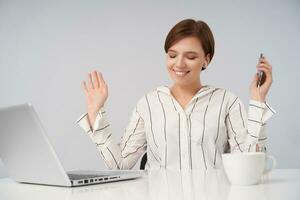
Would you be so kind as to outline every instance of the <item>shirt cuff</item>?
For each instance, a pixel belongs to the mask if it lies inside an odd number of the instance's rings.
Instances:
[[[250,100],[249,102],[248,113],[248,132],[251,136],[253,140],[257,140],[261,138],[262,137],[261,133],[263,128],[265,128],[266,121],[275,113],[274,109],[271,108],[270,105],[265,102],[262,102],[254,100]]]
[[[257,121],[261,123],[263,125],[268,119],[272,117],[272,115],[276,113],[276,111],[266,102],[262,102],[254,100],[250,100],[249,102],[248,119],[251,120]]]
[[[103,120],[103,115],[105,112],[104,107],[101,107],[97,114],[93,127],[90,126],[90,123],[88,117],[88,113],[86,113],[82,115],[76,120],[76,124],[78,124],[85,132],[90,133],[91,133],[97,130],[105,124],[107,120]]]
[[[107,118],[104,117],[104,115],[106,112],[104,108],[105,107],[101,107],[98,112],[93,126],[93,130],[94,132],[102,128],[104,128],[102,127],[108,125],[108,121]]]
[[[76,120],[76,124],[77,124],[87,133],[91,133],[92,131],[90,126],[88,117],[88,113],[86,113],[82,115]]]
[[[263,122],[264,123],[276,113],[276,111],[266,102],[265,101],[266,108],[264,113],[263,116],[262,120]]]

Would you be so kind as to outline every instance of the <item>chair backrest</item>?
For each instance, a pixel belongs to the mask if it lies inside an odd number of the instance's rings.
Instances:
[[[140,165],[140,169],[143,170],[145,169],[145,167],[147,160],[147,153],[145,153],[142,158],[141,161]]]

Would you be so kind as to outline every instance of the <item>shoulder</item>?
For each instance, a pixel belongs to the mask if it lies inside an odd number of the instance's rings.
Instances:
[[[149,107],[149,106],[153,105],[153,101],[154,103],[155,99],[157,99],[160,94],[158,88],[164,86],[160,86],[155,88],[150,89],[138,98],[137,101],[135,109],[138,114],[143,117],[144,116],[145,116],[148,111]]]
[[[228,89],[226,89],[222,87],[215,86],[209,85],[209,86],[212,90],[213,93],[214,91],[214,95],[218,97],[216,98],[222,99],[223,103],[224,103],[225,107],[229,108],[230,107],[234,104],[242,103],[241,102],[241,100],[235,93]]]
[[[169,87],[168,86],[160,85],[162,86],[158,86],[148,90],[141,98],[142,99],[146,100],[146,101],[154,97],[156,97],[156,99],[159,95],[164,94],[165,94],[169,95],[170,93]]]
[[[237,97],[233,92],[225,88],[213,85],[206,85],[206,86],[208,89],[210,93],[214,93],[214,95],[224,96],[224,98],[229,98],[231,99]]]
[[[158,92],[158,88],[160,87],[155,87],[157,88],[153,88],[149,90],[139,97],[137,101],[137,107],[143,107],[148,104],[146,103],[150,101],[149,100],[154,96],[157,96]]]
[[[160,98],[161,98],[162,95],[168,95],[170,94],[170,90],[169,90],[168,86],[160,85],[162,86],[156,86],[158,87],[151,88],[142,95],[138,100],[137,104],[139,107],[143,107],[147,106],[155,101]]]

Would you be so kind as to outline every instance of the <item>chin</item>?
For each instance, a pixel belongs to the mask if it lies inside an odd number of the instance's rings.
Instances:
[[[179,80],[175,78],[172,78],[174,84],[181,86],[186,86],[191,85],[191,82],[189,81],[183,80]]]

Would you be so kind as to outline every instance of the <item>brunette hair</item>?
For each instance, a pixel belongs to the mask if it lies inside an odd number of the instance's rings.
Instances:
[[[169,48],[177,42],[182,39],[191,36],[197,37],[200,42],[204,51],[205,55],[209,54],[210,61],[212,60],[214,53],[214,49],[215,43],[214,38],[212,32],[210,28],[205,22],[201,20],[197,21],[193,19],[184,19],[176,24],[169,32],[166,38],[164,48],[165,52],[167,53]],[[202,68],[203,71],[206,68]]]

